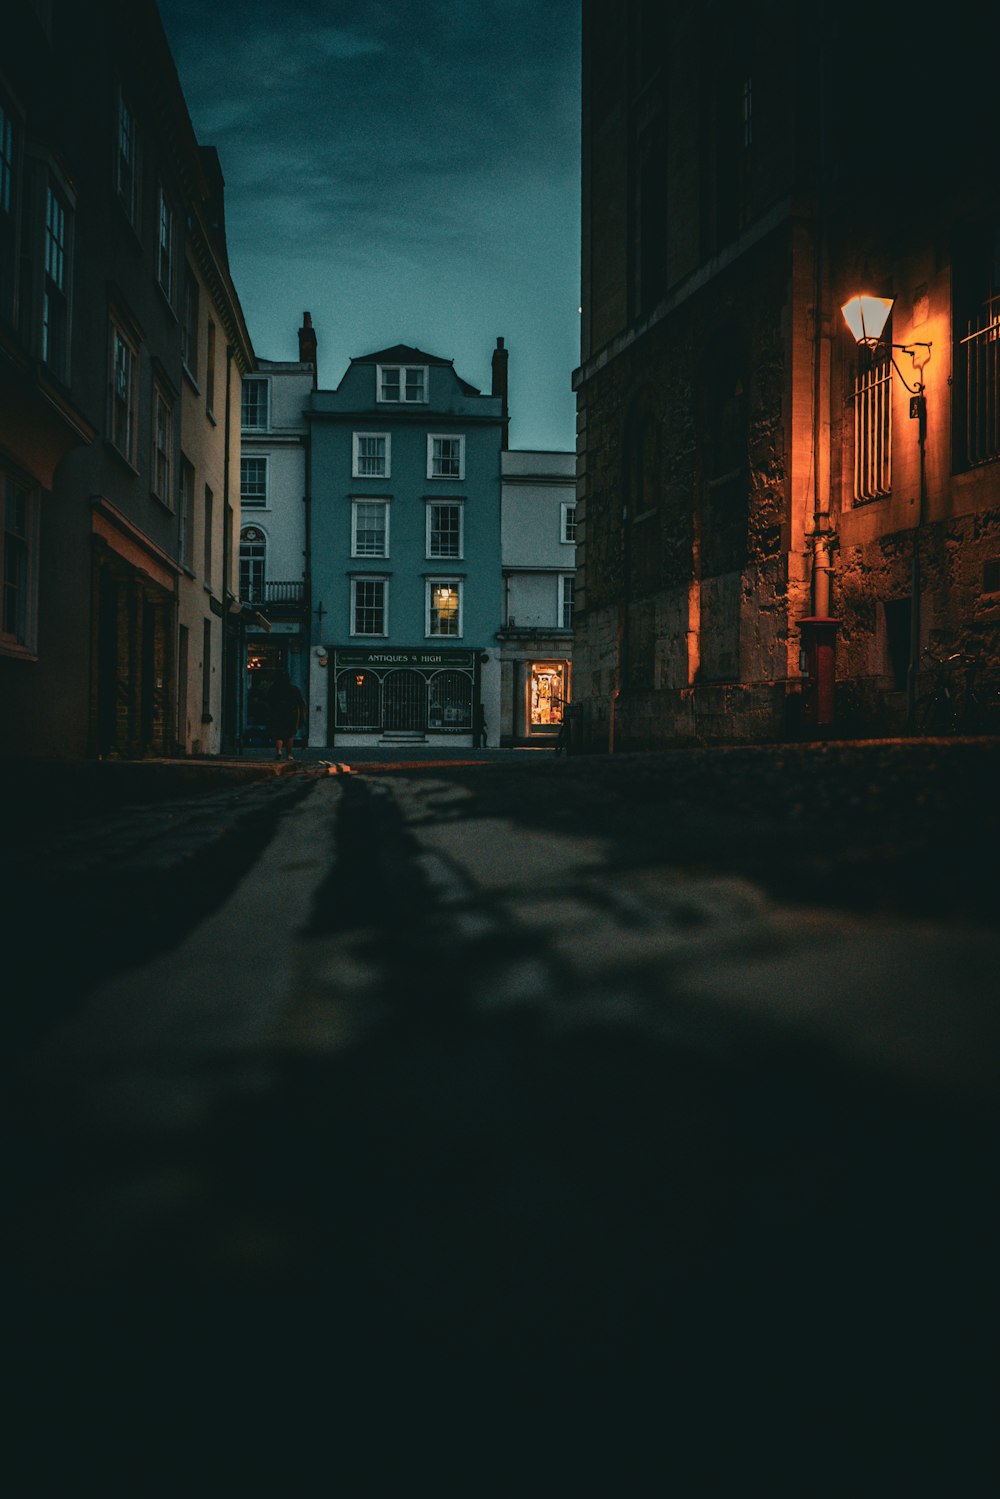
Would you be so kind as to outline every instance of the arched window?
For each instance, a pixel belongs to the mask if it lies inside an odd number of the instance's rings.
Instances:
[[[472,678],[466,673],[454,670],[446,670],[435,673],[430,682],[429,717],[428,726],[432,729],[470,729],[472,721]]]
[[[336,725],[337,729],[376,730],[381,726],[380,681],[375,673],[358,669],[340,671],[336,681]]]
[[[240,568],[239,587],[240,599],[245,603],[260,604],[265,603],[265,585],[267,538],[264,532],[257,526],[243,527],[240,534]]]
[[[405,731],[423,731],[427,725],[427,681],[422,672],[410,669],[391,671],[384,679],[384,726],[386,730]]]

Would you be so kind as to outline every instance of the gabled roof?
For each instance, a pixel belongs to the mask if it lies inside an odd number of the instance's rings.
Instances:
[[[454,367],[454,361],[431,355],[414,347],[400,344],[384,350],[350,359],[351,364],[367,363],[408,364],[418,364],[439,367]],[[481,391],[464,380],[455,372],[456,377],[464,393],[471,395],[480,395]]]

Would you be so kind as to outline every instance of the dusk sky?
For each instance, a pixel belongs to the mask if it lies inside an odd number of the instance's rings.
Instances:
[[[500,335],[509,349],[511,447],[573,450],[576,408],[570,378],[579,360],[579,134],[580,0],[280,0],[158,0],[198,140],[218,149],[225,179],[229,260],[257,356],[295,360],[303,310],[310,310],[318,336],[319,384],[336,387],[350,359],[402,342],[454,361],[459,375],[488,393],[492,352]]]

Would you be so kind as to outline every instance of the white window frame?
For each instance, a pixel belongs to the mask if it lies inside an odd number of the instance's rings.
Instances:
[[[19,281],[18,224],[21,197],[20,186],[21,165],[20,161],[21,121],[15,118],[10,102],[0,93],[0,275],[4,261],[9,272],[5,298],[0,307],[0,314],[5,320],[13,322]]]
[[[72,316],[71,299],[75,200],[55,173],[50,171],[46,182],[42,295],[41,358],[54,375],[65,383],[69,382]],[[61,358],[50,345],[50,307],[60,305],[64,322]],[[53,231],[53,209],[58,213],[58,238]]]
[[[428,367],[411,365],[386,365],[378,364],[376,368],[376,398],[379,403],[394,404],[426,404],[428,400]],[[407,393],[410,385],[417,386],[417,381],[410,381],[408,377],[419,373],[419,394],[411,395]],[[387,393],[387,387],[397,388],[398,394]],[[397,377],[387,381],[386,375]]]
[[[194,466],[182,451],[180,459],[178,490],[178,559],[189,572],[193,572],[193,535],[196,473]]]
[[[109,345],[109,408],[108,435],[113,446],[132,467],[136,467],[137,437],[139,345],[126,332],[121,322],[113,314],[110,320]],[[126,370],[127,384],[123,395],[120,390],[118,378],[118,345],[129,355]],[[118,436],[116,416],[119,399],[124,401],[126,424],[126,446],[122,446]]]
[[[576,529],[576,500],[560,502],[560,538],[561,544],[570,545],[575,545],[576,539],[575,533]],[[568,534],[571,523],[573,535]]]
[[[36,658],[38,645],[37,632],[38,567],[38,493],[12,474],[0,469],[0,655]],[[24,548],[23,580],[17,582],[23,593],[21,630],[8,631],[5,627],[9,588],[12,582],[7,551],[11,537]],[[23,529],[13,530],[7,508],[8,502],[13,500],[13,491],[17,491],[24,504]]]
[[[198,279],[189,262],[184,259],[184,282],[182,290],[183,301],[181,323],[182,345],[182,360],[187,371],[193,379],[197,381],[199,333],[200,299],[200,289]]]
[[[265,377],[253,375],[244,377],[241,389],[241,432],[266,432],[270,430],[271,398],[270,381]],[[244,417],[246,409],[246,398],[249,388],[253,385],[263,388],[263,405],[264,419],[251,424],[245,422]],[[256,413],[259,419],[261,403],[258,398]]]
[[[426,578],[425,595],[425,638],[439,640],[443,639],[450,640],[462,639],[464,630],[464,580],[456,576],[443,575]],[[449,587],[456,590],[458,598],[457,625],[457,632],[432,631],[432,600],[434,588]]]
[[[159,385],[154,382],[153,393],[151,475],[151,491],[164,506],[173,511],[175,507],[173,492],[174,457],[173,452],[173,406]]]
[[[464,434],[448,433],[427,433],[427,478],[447,482],[462,482],[465,477],[465,438]],[[441,474],[434,471],[434,463],[435,457],[434,444],[448,441],[459,443],[458,460],[458,473]]]
[[[352,435],[352,478],[387,479],[391,477],[391,436],[390,432],[366,431],[355,431]],[[383,467],[379,472],[364,471],[361,463],[373,461],[369,456],[363,457],[360,451],[361,441],[365,439],[380,439],[385,443]]]
[[[161,184],[159,190],[157,204],[157,282],[172,307],[174,299],[176,220],[176,214],[169,198]]]
[[[426,520],[425,555],[428,560],[442,560],[451,562],[464,560],[464,500],[449,498],[447,499],[430,498],[426,502]],[[433,512],[435,508],[453,508],[458,510],[458,550],[454,553],[443,554],[432,550],[433,523]]]
[[[240,461],[240,503],[242,509],[251,509],[256,510],[269,508],[269,464],[267,455],[252,453],[242,453]],[[251,462],[263,464],[264,488],[263,498],[259,500],[255,498],[247,500],[244,496],[244,481],[243,464]]]
[[[239,569],[239,596],[245,602],[262,603],[266,600],[267,568],[269,548],[269,535],[259,526],[252,524],[240,530],[237,564]],[[244,557],[243,547],[261,548],[260,552]],[[259,571],[260,597],[255,599],[255,581]]]
[[[378,559],[389,558],[390,501],[388,497],[376,496],[357,496],[352,498],[351,537],[351,557],[372,557]],[[384,521],[383,530],[384,546],[382,552],[358,551],[358,521],[359,507],[363,505],[377,505],[382,507]]]
[[[575,574],[567,573],[559,575],[558,600],[558,613],[559,629],[573,630],[573,611],[575,604]],[[566,622],[566,607],[569,602],[570,616],[569,623]],[[569,597],[567,601],[567,585],[569,585]]]
[[[389,579],[382,574],[365,574],[352,575],[350,598],[350,636],[362,638],[387,638],[389,633]],[[383,628],[380,632],[360,631],[356,629],[357,615],[357,592],[358,584],[379,583],[382,587]]]
[[[115,184],[117,193],[130,224],[138,231],[139,225],[140,184],[139,173],[139,134],[135,115],[126,101],[123,92],[119,89],[118,96],[117,129],[115,143]],[[123,142],[126,137],[125,125],[127,120],[129,149],[123,151]]]

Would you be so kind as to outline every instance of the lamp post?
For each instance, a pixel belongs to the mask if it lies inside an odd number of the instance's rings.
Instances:
[[[882,336],[895,299],[863,293],[854,295],[842,307],[842,314],[858,345],[875,351],[881,348],[887,351],[893,368],[910,396],[909,416],[918,421],[919,466],[919,499],[911,553],[911,594],[909,656],[906,690],[906,732],[912,734],[920,665],[920,595],[921,591],[920,540],[926,510],[926,396],[922,373],[930,357],[931,342],[914,342],[907,344],[883,343]],[[907,381],[895,358],[895,349],[910,356],[916,377],[913,384]]]

